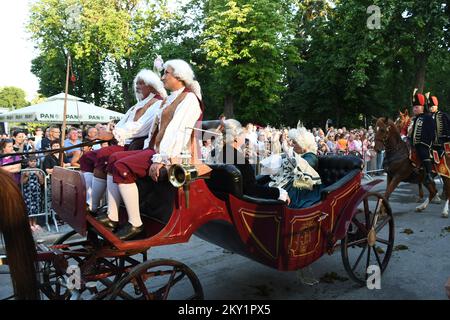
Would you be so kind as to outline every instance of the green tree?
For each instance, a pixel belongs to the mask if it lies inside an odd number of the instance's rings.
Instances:
[[[422,83],[427,83],[426,79],[433,81],[437,74],[430,72],[425,76],[424,65],[419,60],[425,55],[425,67],[430,66],[431,58],[435,69],[440,65],[434,63],[443,60],[448,54],[448,34],[444,34],[448,27],[448,7],[443,5],[443,1],[371,1],[349,0],[335,3],[335,7],[328,7],[328,1],[305,1],[299,2],[294,20],[299,27],[295,35],[297,47],[304,61],[288,70],[288,92],[284,98],[287,109],[286,114],[294,115],[310,125],[323,125],[327,117],[334,119],[336,125],[359,126],[370,123],[359,120],[359,115],[364,114],[366,120],[374,116],[396,116],[398,109],[409,105],[411,92],[414,86],[424,87]],[[378,5],[381,10],[380,28],[371,30],[366,27],[368,17],[367,8],[373,4]],[[447,72],[441,68],[440,81],[436,94],[441,96],[442,80]],[[426,31],[434,33],[425,37]],[[424,21],[425,25],[422,29],[420,21]]]
[[[134,104],[134,96],[132,88],[132,81],[140,68],[145,62],[141,60],[155,48],[154,38],[158,31],[161,21],[167,17],[166,0],[147,1],[129,0],[40,0],[33,4],[28,28],[40,54],[32,63],[32,72],[36,74],[40,80],[40,92],[48,96],[62,91],[64,87],[67,54],[71,53],[73,70],[77,79],[70,92],[96,104],[113,106],[122,109]]]
[[[280,121],[277,110],[280,103],[280,97],[285,89],[283,81],[284,62],[289,53],[291,45],[289,27],[286,8],[283,2],[270,0],[211,0],[206,2],[205,11],[205,27],[203,35],[202,47],[205,51],[207,60],[215,63],[211,71],[215,80],[215,92],[216,100],[223,103],[225,115],[229,117],[235,116],[243,121],[255,121],[261,123],[272,123]]]
[[[26,99],[26,94],[24,90],[20,88],[12,86],[8,86],[4,87],[0,87],[0,107],[3,107],[13,109],[17,109],[30,105],[30,104]]]

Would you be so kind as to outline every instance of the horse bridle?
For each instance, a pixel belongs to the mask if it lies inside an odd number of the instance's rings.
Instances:
[[[388,125],[390,124],[386,125],[386,132],[383,136],[382,138],[378,137],[375,138],[375,141],[381,142],[384,146],[386,146],[388,139],[390,129],[390,125]],[[379,127],[377,127],[377,134],[379,131]]]
[[[400,142],[397,146],[390,148],[389,147],[388,143],[389,133],[390,131],[392,126],[396,124],[387,124],[386,127],[386,133],[381,137],[375,138],[375,141],[381,142],[386,149],[386,151],[391,151],[393,152],[398,150],[402,148],[402,144]],[[378,133],[378,130],[377,131]]]

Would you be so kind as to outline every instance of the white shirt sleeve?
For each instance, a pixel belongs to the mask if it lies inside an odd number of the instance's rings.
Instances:
[[[201,114],[201,108],[196,96],[192,93],[188,93],[184,99],[177,108],[173,117],[166,129],[159,146],[159,153],[155,154],[151,160],[155,163],[170,163],[170,159],[179,156],[183,150],[183,149],[189,142],[191,138],[192,129],[186,129],[186,127],[194,127]]]
[[[128,110],[125,114],[119,121],[115,126],[116,127],[121,127],[125,124],[128,119],[130,115],[130,113],[132,113],[137,106],[139,104],[137,104],[128,109]]]
[[[129,121],[124,124],[120,127],[120,139],[132,139],[141,137],[147,133],[155,116],[156,112],[160,106],[162,101],[156,101],[153,105],[149,107],[143,115],[136,121]]]

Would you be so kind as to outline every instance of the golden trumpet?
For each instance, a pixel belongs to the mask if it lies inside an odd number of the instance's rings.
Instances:
[[[198,176],[198,172],[195,167],[196,166],[190,165],[183,165],[175,164],[170,167],[168,175],[169,176],[169,180],[172,185],[177,188],[182,187],[185,194],[186,208],[189,208],[189,195],[190,183],[195,180]]]

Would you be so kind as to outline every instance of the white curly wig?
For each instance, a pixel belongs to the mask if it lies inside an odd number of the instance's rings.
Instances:
[[[185,86],[191,90],[201,101],[202,99],[201,88],[199,84],[195,79],[194,73],[191,67],[188,63],[183,60],[179,59],[173,59],[173,60],[166,61],[163,66],[165,70],[170,66],[173,70],[173,76],[179,80],[184,82]]]
[[[317,148],[318,150],[317,144],[315,140],[314,135],[299,123],[297,129],[293,129],[289,130],[288,137],[293,140],[295,140],[298,145],[305,149],[305,152],[311,152],[315,154],[317,154]]]
[[[155,73],[154,72],[147,69],[142,69],[136,76],[133,83],[133,87],[137,101],[141,100],[136,91],[136,86],[138,81],[140,80],[144,81],[145,84],[150,86],[154,88],[159,94],[162,98],[163,98],[167,97],[167,93],[161,80],[159,76]]]

